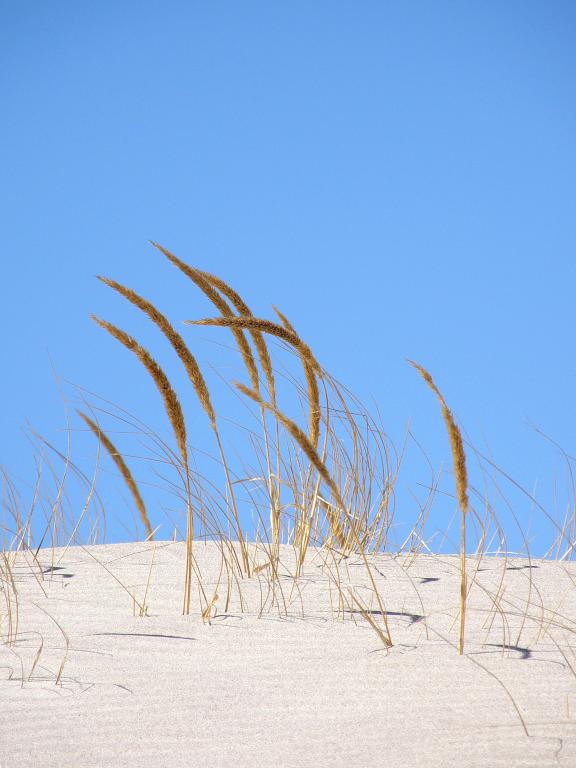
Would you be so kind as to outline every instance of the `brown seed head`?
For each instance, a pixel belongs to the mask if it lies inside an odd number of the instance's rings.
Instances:
[[[156,386],[162,397],[166,412],[169,418],[178,446],[186,472],[188,471],[188,455],[186,443],[186,430],[184,416],[177,396],[164,372],[151,355],[130,336],[120,329],[108,322],[92,315],[92,319],[115,338],[135,355],[145,367],[153,379]]]

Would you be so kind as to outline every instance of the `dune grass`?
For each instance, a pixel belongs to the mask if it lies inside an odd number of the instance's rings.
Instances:
[[[432,467],[425,500],[417,500],[413,526],[402,542],[394,546],[395,492],[406,446],[397,451],[385,433],[379,415],[370,412],[322,367],[311,349],[281,310],[273,308],[280,323],[253,315],[244,299],[222,279],[184,263],[161,245],[153,244],[221,314],[217,317],[184,321],[185,331],[181,335],[151,301],[110,278],[98,278],[156,324],[183,367],[203,418],[208,420],[215,449],[192,445],[187,424],[198,416],[184,413],[183,398],[153,355],[123,329],[94,316],[94,320],[139,361],[160,396],[172,436],[166,439],[150,431],[134,416],[92,397],[89,407],[94,419],[79,410],[80,417],[102,445],[129,491],[139,516],[143,537],[152,547],[169,545],[153,541],[156,525],[172,524],[175,540],[185,540],[186,562],[182,590],[182,614],[194,613],[210,625],[217,611],[250,610],[246,592],[257,583],[260,596],[259,615],[274,605],[286,617],[298,602],[304,615],[304,591],[300,582],[311,549],[314,560],[320,559],[335,617],[359,615],[376,634],[385,650],[394,646],[394,633],[378,558],[386,556],[401,573],[411,595],[421,602],[420,591],[409,571],[422,553],[435,554],[425,528],[439,490],[439,476]],[[538,601],[528,569],[528,593],[524,606],[507,596],[505,580],[506,534],[486,493],[469,483],[463,438],[445,398],[426,369],[410,361],[439,400],[452,451],[455,485],[454,507],[459,510],[459,630],[456,651],[464,656],[467,601],[472,587],[487,601],[486,630],[501,622],[503,647],[518,644],[525,627],[539,622],[539,637],[568,622]],[[0,637],[11,647],[20,633],[18,591],[13,572],[18,556],[28,556],[30,569],[41,584],[43,571],[38,564],[40,546],[88,545],[104,529],[106,513],[96,487],[97,469],[90,477],[41,437],[43,462],[57,489],[55,498],[41,490],[40,471],[29,511],[25,515],[14,485],[3,471],[3,550],[0,565]],[[252,420],[240,430],[242,449],[233,461],[221,433],[218,409],[205,377],[191,350],[195,325],[229,330],[250,385],[232,381]],[[129,467],[119,444],[100,423],[114,424],[114,420],[139,434],[148,447],[147,461],[157,469],[153,484],[164,484],[175,504],[170,516],[152,515],[144,500],[153,488],[152,481],[140,482]],[[559,563],[573,557],[576,531],[575,514],[559,523],[543,509],[557,534],[550,547]],[[219,553],[219,573],[208,592],[193,548],[210,538]],[[495,591],[485,586],[480,577],[482,559],[493,553],[503,562],[502,577]],[[132,588],[120,584],[131,599],[135,616],[147,616],[156,548],[141,599]],[[67,509],[65,486],[72,476],[83,486],[86,500],[79,516]],[[273,365],[273,349],[295,364],[287,371]],[[364,593],[349,570],[353,561],[363,567]],[[242,515],[252,514],[255,532],[252,542],[241,522]],[[280,560],[286,543],[294,550],[294,566]],[[491,481],[503,498],[498,482],[506,474],[494,465]],[[510,637],[509,617],[521,621],[517,638]],[[219,486],[209,469],[217,465],[223,472],[223,487]],[[36,541],[33,522],[43,518],[43,532]],[[41,645],[27,677],[31,677],[43,650]],[[90,522],[88,540],[80,537],[80,529]],[[193,606],[193,580],[198,590],[199,605]],[[422,602],[423,628],[428,633],[427,616]],[[50,455],[62,466],[59,474],[51,464]],[[468,552],[468,537],[477,544]],[[527,536],[524,550],[530,564]],[[288,594],[286,572],[291,580]]]
[[[101,442],[118,468],[130,492],[139,511],[142,522],[146,530],[147,538],[151,540],[153,537],[153,532],[141,494],[125,461],[110,439],[89,416],[78,409],[79,415]]]
[[[466,566],[466,526],[469,501],[468,496],[468,482],[466,466],[466,458],[461,434],[452,414],[447,405],[443,396],[435,384],[430,374],[421,366],[413,361],[409,361],[416,369],[430,388],[435,394],[440,402],[443,418],[449,435],[454,467],[456,483],[456,492],[461,514],[460,562],[461,566],[460,609],[460,630],[458,646],[459,653],[463,655],[464,647],[465,621],[467,589]]]

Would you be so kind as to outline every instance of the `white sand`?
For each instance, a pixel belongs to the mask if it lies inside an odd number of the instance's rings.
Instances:
[[[457,654],[459,578],[457,557],[374,557],[378,587],[385,601],[394,646],[387,651],[372,628],[357,614],[338,621],[331,612],[328,572],[312,549],[291,603],[293,549],[282,546],[281,581],[289,613],[286,619],[272,603],[265,575],[240,583],[247,606],[241,613],[237,594],[224,615],[225,585],[211,625],[202,623],[196,589],[191,616],[181,616],[185,545],[158,543],[147,601],[149,616],[134,616],[131,600],[116,578],[143,599],[153,544],[123,544],[88,548],[99,564],[81,547],[64,550],[42,550],[40,559],[45,569],[56,562],[59,569],[34,577],[30,556],[19,556],[13,572],[20,599],[18,637],[13,646],[0,645],[0,768],[28,766],[68,768],[148,766],[318,767],[415,766],[494,768],[576,766],[576,677],[575,673],[576,565],[536,561],[529,570],[525,560],[484,559],[470,595],[465,656]],[[216,544],[194,545],[206,584],[215,584],[220,566]],[[341,576],[369,600],[368,579],[359,557],[340,565]],[[505,618],[494,612],[489,593],[497,595],[503,575]],[[3,637],[8,633],[4,595],[0,595]],[[41,647],[41,653],[31,678],[30,669]],[[333,609],[337,610],[337,594],[332,586]],[[68,655],[65,640],[56,621],[69,638]],[[59,683],[55,684],[63,660],[65,664]]]

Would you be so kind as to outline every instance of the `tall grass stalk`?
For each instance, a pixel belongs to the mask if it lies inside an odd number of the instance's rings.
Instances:
[[[435,384],[429,372],[416,362],[409,360],[408,362],[416,369],[440,402],[443,417],[449,436],[455,474],[457,498],[461,513],[460,540],[460,567],[461,571],[460,592],[460,627],[458,647],[459,653],[463,655],[464,647],[465,623],[467,592],[466,555],[466,528],[467,514],[469,503],[467,486],[468,486],[465,452],[460,431],[449,408],[443,396]]]
[[[101,281],[119,293],[148,316],[164,334],[184,366],[200,403],[208,418],[216,439],[225,473],[233,507],[238,538],[241,546],[245,571],[249,577],[249,561],[240,523],[234,494],[228,468],[217,424],[216,414],[211,401],[209,390],[197,362],[181,336],[173,327],[166,317],[150,302],[131,289],[113,280],[99,276]]]
[[[186,426],[180,402],[165,373],[148,351],[141,346],[138,342],[126,333],[112,324],[95,316],[91,316],[93,320],[121,343],[125,347],[134,354],[144,366],[152,378],[163,400],[165,409],[172,427],[178,447],[183,467],[187,499],[187,511],[186,564],[183,606],[183,614],[189,614],[190,608],[193,561],[192,543],[194,536],[194,526],[190,484],[190,475],[188,453],[186,441]]]
[[[151,524],[147,514],[146,508],[136,483],[128,467],[121,454],[109,438],[93,420],[78,409],[78,413],[106,449],[112,459],[120,472],[131,494],[138,509],[143,523],[147,532],[147,540],[153,540],[153,532]]]
[[[266,421],[265,409],[261,407],[261,416],[268,470],[268,490],[270,502],[270,521],[274,545],[276,553],[275,558],[278,561],[280,537],[280,466],[281,462],[279,432],[279,424],[276,418],[275,423],[276,453],[276,471],[273,473],[270,457],[269,439]],[[264,373],[270,401],[272,405],[276,408],[276,383],[269,352],[263,333],[255,328],[249,328],[249,332],[257,352],[261,367]],[[208,282],[212,286],[228,299],[240,316],[253,317],[253,313],[243,299],[230,285],[220,278],[206,271],[201,271],[202,275]]]
[[[166,256],[170,261],[195,283],[216,307],[224,317],[234,317],[234,314],[226,301],[221,297],[220,292],[230,301],[238,312],[244,316],[252,316],[250,309],[237,292],[221,279],[188,265],[158,243],[151,241],[153,246]],[[275,476],[271,466],[268,434],[265,416],[265,409],[261,408],[261,416],[264,436],[267,465],[268,490],[270,501],[270,519],[276,560],[278,559],[280,539],[280,504],[278,478],[280,460],[278,438],[278,422],[276,422],[277,465]],[[252,388],[255,392],[260,393],[260,384],[258,370],[251,349],[241,328],[232,325],[231,329],[250,377]],[[265,341],[260,331],[252,329],[251,334],[265,375],[272,404],[276,404],[275,382],[270,358]],[[231,495],[233,495],[232,485],[228,476],[228,483]]]

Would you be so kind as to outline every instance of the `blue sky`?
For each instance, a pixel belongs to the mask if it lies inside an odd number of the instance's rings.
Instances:
[[[174,321],[215,314],[208,304],[147,242],[156,239],[184,260],[223,277],[241,293],[257,315],[272,317],[271,303],[280,306],[313,349],[321,363],[366,402],[377,401],[387,432],[398,445],[408,424],[436,467],[446,467],[442,488],[451,492],[450,454],[437,403],[405,358],[415,359],[430,370],[468,437],[560,517],[570,500],[562,457],[528,425],[535,424],[570,452],[576,452],[576,363],[573,350],[576,223],[576,9],[572,2],[150,2],[1,2],[0,17],[2,296],[3,357],[0,463],[15,477],[31,483],[31,446],[21,431],[27,420],[49,440],[63,446],[65,418],[49,359],[59,374],[125,407],[170,437],[157,393],[133,358],[89,320],[92,311],[118,324],[160,354],[161,340],[140,316],[94,278],[97,273],[113,277],[155,301]],[[183,329],[202,365],[228,365],[219,343],[231,344],[224,329]],[[430,476],[425,463],[412,445],[402,480],[399,514],[410,520],[416,511],[411,497]],[[516,514],[531,529],[536,553],[548,534],[526,500],[509,489]],[[77,460],[87,468],[93,460],[93,448],[79,438]],[[437,511],[439,527],[454,502],[440,498]],[[111,513],[108,534],[111,540],[125,535]],[[189,400],[194,424],[202,418]]]

